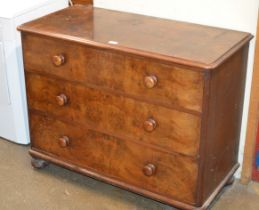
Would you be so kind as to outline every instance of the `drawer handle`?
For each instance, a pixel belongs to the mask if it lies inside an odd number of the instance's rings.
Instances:
[[[69,138],[66,136],[64,136],[58,139],[60,140],[58,141],[60,146],[61,147],[65,148],[66,147],[69,145]]]
[[[64,55],[60,54],[61,55],[56,55],[52,57],[52,61],[54,65],[58,67],[59,66],[63,65],[65,63],[65,59]]]
[[[149,76],[146,76],[144,79],[145,86],[150,89],[155,87],[158,81],[157,77],[153,75]]]
[[[147,132],[151,132],[154,131],[157,126],[157,125],[156,121],[152,118],[150,118],[144,122],[144,128]]]
[[[148,165],[144,166],[143,171],[144,175],[149,176],[153,176],[155,174],[156,170],[156,166],[153,164],[146,164]]]
[[[68,100],[66,95],[65,94],[61,94],[57,96],[56,95],[56,99],[59,106],[63,106],[67,104]]]

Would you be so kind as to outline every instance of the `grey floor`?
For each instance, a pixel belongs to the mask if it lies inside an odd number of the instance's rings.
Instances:
[[[0,138],[0,210],[175,210],[174,208],[146,198],[109,185],[81,175],[72,172],[62,168],[52,165],[42,170],[33,170],[30,164],[30,158],[27,151],[29,147],[14,144]],[[213,204],[211,210],[259,210],[259,184],[253,183],[247,186],[240,185],[237,181],[233,186],[224,189],[224,191]]]

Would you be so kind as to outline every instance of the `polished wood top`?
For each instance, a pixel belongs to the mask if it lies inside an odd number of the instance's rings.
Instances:
[[[76,5],[57,12],[23,25],[17,28],[22,31],[40,34],[90,45],[113,50],[140,55],[171,62],[197,67],[203,69],[212,69],[218,66],[229,57],[249,41],[253,36],[247,33],[199,25],[157,18],[140,15],[95,8],[91,6]]]

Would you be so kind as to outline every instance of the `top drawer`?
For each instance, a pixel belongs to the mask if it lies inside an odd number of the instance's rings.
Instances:
[[[91,86],[102,88],[129,96],[138,99],[157,104],[180,109],[201,112],[202,107],[203,85],[203,77],[202,73],[183,69],[175,66],[162,64],[154,62],[148,59],[140,58],[117,53],[110,51],[93,48],[75,43],[29,34],[23,34],[24,62],[26,70],[43,72],[54,75],[67,80],[81,82]]]

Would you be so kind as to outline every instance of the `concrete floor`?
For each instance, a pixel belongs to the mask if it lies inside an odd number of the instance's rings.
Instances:
[[[4,140],[0,140],[0,210],[175,210],[174,208],[132,193],[123,190],[81,175],[72,172],[53,165],[51,165],[42,170],[33,170],[30,164],[30,157],[27,152],[29,147],[17,145]],[[211,208],[213,210],[259,210],[259,184],[252,183],[248,186],[242,186],[236,182],[233,186],[224,189],[223,195],[219,196]]]

